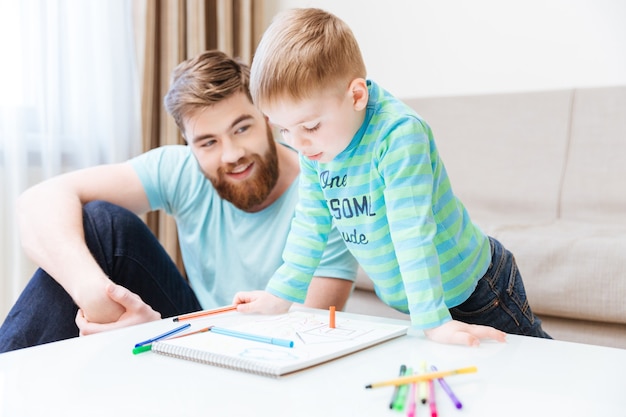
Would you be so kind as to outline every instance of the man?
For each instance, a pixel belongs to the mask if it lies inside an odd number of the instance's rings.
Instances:
[[[166,146],[148,152],[125,163],[99,166],[64,174],[41,183],[24,192],[19,201],[19,223],[23,246],[28,255],[40,266],[0,328],[0,352],[103,331],[186,313],[230,304],[236,291],[264,288],[269,278],[281,263],[281,256],[297,201],[299,168],[296,151],[274,142],[267,120],[252,103],[248,90],[249,68],[218,51],[209,51],[181,64],[174,70],[171,87],[165,98],[165,107],[175,120],[189,146]],[[356,275],[356,264],[335,229],[309,290],[305,305],[322,308],[344,306]],[[164,250],[137,215],[155,209],[162,209],[176,218],[181,248],[189,283],[181,275]]]

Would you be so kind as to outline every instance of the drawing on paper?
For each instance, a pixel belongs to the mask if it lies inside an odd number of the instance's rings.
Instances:
[[[367,323],[352,321],[348,319],[338,319],[335,328],[330,328],[328,322],[320,319],[320,317],[310,313],[296,312],[292,312],[288,314],[270,318],[260,319],[251,325],[254,331],[263,334],[270,334],[274,337],[292,339],[296,337],[305,344],[337,342],[353,340],[357,339],[373,330]]]

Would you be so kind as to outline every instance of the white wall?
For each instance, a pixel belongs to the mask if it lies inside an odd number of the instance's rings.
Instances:
[[[334,13],[350,25],[361,46],[368,70],[368,75],[400,98],[535,90],[614,85],[626,85],[626,0],[533,0],[517,1],[481,0],[265,0],[266,25],[277,11],[297,7],[319,7]]]

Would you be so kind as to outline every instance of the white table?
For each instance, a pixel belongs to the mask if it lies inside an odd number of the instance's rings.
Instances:
[[[508,343],[485,342],[478,348],[436,344],[425,339],[421,334],[413,333],[339,359],[277,379],[268,378],[167,357],[150,352],[132,356],[131,350],[134,343],[171,329],[175,324],[169,319],[106,333],[0,354],[0,416],[244,416],[248,417],[267,416],[402,416],[406,414],[388,409],[393,387],[365,389],[366,384],[395,377],[401,363],[418,367],[422,359],[442,370],[477,365],[478,373],[448,377],[448,382],[464,405],[463,410],[456,410],[441,389],[437,395],[439,416],[525,416],[626,416],[625,376],[626,372],[626,350],[508,335]],[[427,406],[419,406],[417,416],[430,416]]]

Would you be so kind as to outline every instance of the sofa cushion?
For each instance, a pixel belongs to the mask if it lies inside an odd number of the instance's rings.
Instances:
[[[516,225],[502,226],[492,234],[504,244],[514,255],[523,278],[530,304],[536,314],[545,314],[553,316],[596,321],[626,324],[626,304],[621,294],[626,294],[626,280],[622,279],[626,266],[626,225],[605,225],[587,222],[575,222],[562,220],[550,225]]]
[[[404,100],[422,116],[431,127],[455,192],[480,226],[478,219],[491,219],[495,223],[524,221],[530,223],[550,222],[556,219],[558,208],[559,188],[565,161],[565,152],[567,148],[572,91],[552,91],[529,94],[519,93],[464,97],[447,97]]]
[[[561,214],[563,219],[586,221],[597,223],[613,223],[626,224],[626,87],[580,89],[575,92],[574,100],[571,139],[568,160],[563,181],[562,202]]]

